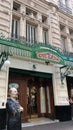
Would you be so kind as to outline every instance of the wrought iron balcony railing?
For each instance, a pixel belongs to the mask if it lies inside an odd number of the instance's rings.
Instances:
[[[5,39],[4,37],[0,37],[0,54],[2,52],[6,52],[10,54],[10,55],[22,57],[32,58],[32,56],[35,50],[39,50],[38,49],[40,46],[43,47],[49,48],[53,51],[57,52],[60,56],[64,58],[64,60],[69,60],[73,62],[73,53],[72,53],[65,51],[61,51],[57,48],[56,47],[51,45],[52,44],[46,43],[47,44],[43,43],[36,42],[32,44],[31,42],[31,45],[28,41],[27,43],[25,38],[25,42],[20,42],[22,41],[18,39],[17,41],[14,39]]]
[[[32,52],[34,52],[34,50],[39,48],[41,46],[45,47],[50,48],[53,50],[59,51],[58,48],[55,47],[48,43],[44,43],[35,41],[33,44],[31,40],[30,44],[26,39],[27,38],[21,38],[20,36],[20,39],[14,39],[16,38],[12,39],[14,38],[9,39],[11,38],[7,39],[3,37],[0,37],[0,52],[4,52],[4,51],[9,53],[11,55],[19,56],[31,58],[32,56]]]
[[[58,1],[58,7],[65,12],[71,15],[72,15],[72,9],[62,3],[63,2]]]
[[[37,42],[35,39],[24,38],[26,37],[22,36],[21,36],[13,34],[11,35],[11,39],[13,42],[17,42],[24,43],[31,44],[31,45]]]

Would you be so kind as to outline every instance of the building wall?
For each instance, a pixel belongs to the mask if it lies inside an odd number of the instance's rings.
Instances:
[[[1,5],[0,11],[1,9],[0,14],[1,18],[0,23],[1,21],[0,26],[0,35],[2,35],[6,37],[7,38],[11,37],[12,25],[12,17],[14,17],[18,19],[19,19],[20,24],[19,27],[19,34],[17,34],[21,37],[27,38],[26,37],[26,25],[27,21],[29,23],[31,22],[34,26],[34,23],[37,27],[37,42],[43,42],[42,32],[42,28],[44,28],[48,30],[48,40],[47,38],[48,43],[49,43],[55,46],[60,49],[61,49],[61,45],[60,41],[61,39],[60,34],[61,36],[60,28],[59,24],[61,23],[65,25],[66,27],[66,31],[67,35],[69,34],[69,26],[72,30],[72,24],[73,18],[72,20],[72,15],[70,15],[66,13],[63,11],[58,10],[57,6],[54,6],[52,3],[50,6],[50,1],[47,2],[43,1],[39,1],[37,5],[37,1],[33,2],[35,1],[23,1],[25,2],[21,1],[16,2],[20,4],[20,10],[18,11],[13,10],[13,2],[9,2],[9,0],[5,0],[7,1],[0,2],[0,7]],[[31,10],[36,12],[38,16],[26,15],[26,8],[30,8],[29,7],[31,8]],[[42,15],[43,15],[47,18],[46,22],[42,24]],[[69,42],[71,41],[69,40],[73,37],[72,36],[67,36],[67,40]],[[55,2],[56,5],[56,2],[58,6],[58,1],[56,0],[54,2],[53,0],[53,4]],[[69,45],[70,50],[71,52],[71,42]],[[39,9],[39,5],[41,5],[40,7]],[[30,6],[28,6],[29,3]],[[69,37],[70,37],[71,37],[70,39]],[[45,13],[46,12],[48,13]]]
[[[10,35],[10,29],[11,27],[10,28],[12,21],[11,15],[12,13],[12,0],[10,3],[10,0],[3,1],[1,0],[0,3],[0,36],[8,38]]]
[[[6,107],[7,98],[8,86],[8,73],[9,71],[8,70],[9,68],[5,66],[1,68],[3,69],[1,70],[0,71],[0,93],[1,91],[0,97],[1,101],[0,102],[0,107],[1,109],[5,109]]]
[[[15,40],[19,40],[24,44],[26,41],[27,43],[26,34],[26,24],[31,25],[37,29],[36,38],[37,42],[44,44],[43,41],[43,31],[44,29],[47,33],[47,43],[52,45],[61,51],[63,51],[65,47],[65,50],[67,52],[73,52],[73,18],[72,14],[67,13],[64,9],[60,9],[58,5],[58,1],[53,1],[53,4],[51,1],[39,0],[40,1],[36,0],[28,0],[22,1],[24,0],[15,0],[14,2],[12,1],[10,2],[9,0],[3,1],[1,0],[0,3],[0,36],[2,37],[11,38]],[[53,74],[53,85],[54,97],[54,101],[56,106],[69,105],[68,97],[68,93],[67,88],[66,79],[64,80],[64,84],[65,85],[61,86],[60,67],[60,66],[53,64],[49,63],[51,64],[47,65],[41,62],[37,62],[39,61],[35,60],[24,58],[12,56],[13,57],[10,57],[11,64],[10,67],[15,68],[29,70],[33,70],[32,66],[33,66],[34,62],[36,66],[36,71],[49,73]],[[18,22],[17,32],[17,36],[15,39],[15,32],[14,32],[12,37],[12,34],[12,20],[15,20],[15,22]],[[63,49],[63,44],[61,42],[62,36],[65,40],[65,44]],[[65,0],[63,0],[63,4],[65,5]],[[69,3],[69,7],[71,7],[71,3]],[[34,43],[33,42],[32,40],[32,43],[28,42],[30,44]],[[36,64],[35,62],[36,61]]]

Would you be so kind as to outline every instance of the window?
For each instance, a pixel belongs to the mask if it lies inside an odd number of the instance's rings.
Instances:
[[[73,29],[69,29],[69,34],[73,36]]]
[[[65,4],[67,8],[69,6],[68,1],[69,0],[65,0]]]
[[[18,11],[20,10],[20,5],[18,3],[14,2],[13,3],[13,10]]]
[[[43,43],[47,44],[45,43],[47,43],[48,31],[47,30],[43,30]]]
[[[26,15],[30,16],[32,18],[36,18],[37,14],[38,13],[34,11],[29,9],[30,8],[26,8]]]
[[[61,43],[63,52],[64,51],[66,51],[66,44],[65,46],[66,38],[65,37],[61,37]]]
[[[12,22],[12,38],[14,39],[18,39],[19,35],[19,20],[17,19],[13,19]]]
[[[42,17],[42,23],[46,23],[47,21],[47,17],[43,16]]]
[[[27,42],[32,43],[34,43],[36,40],[36,27],[32,25],[28,24],[26,26],[26,38]]]
[[[65,32],[66,32],[66,29],[64,25],[60,24],[60,31]]]
[[[73,40],[71,40],[72,51],[73,53]]]
[[[59,8],[65,12],[71,14],[72,14],[71,4],[70,0],[59,0]]]

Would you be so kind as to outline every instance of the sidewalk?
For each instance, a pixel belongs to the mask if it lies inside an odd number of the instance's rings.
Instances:
[[[22,130],[73,130],[73,121],[66,121],[68,122],[64,121],[66,122],[54,122],[50,123],[50,122],[46,124],[36,124],[38,125],[33,124],[32,126],[26,127],[28,126],[22,127]]]
[[[58,120],[52,120],[48,118],[33,118],[35,119],[31,119],[27,120],[30,122],[26,123],[22,123],[22,129],[26,128],[30,129],[30,127],[41,125],[49,124],[59,122]],[[7,130],[6,128],[5,130]]]

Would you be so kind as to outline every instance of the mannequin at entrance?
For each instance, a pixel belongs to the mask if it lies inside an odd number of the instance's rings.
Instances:
[[[9,91],[9,96],[11,97],[8,98],[6,106],[7,110],[7,130],[21,130],[21,114],[23,110],[23,108],[22,108],[17,100],[18,96],[18,92],[16,88],[10,88]]]

